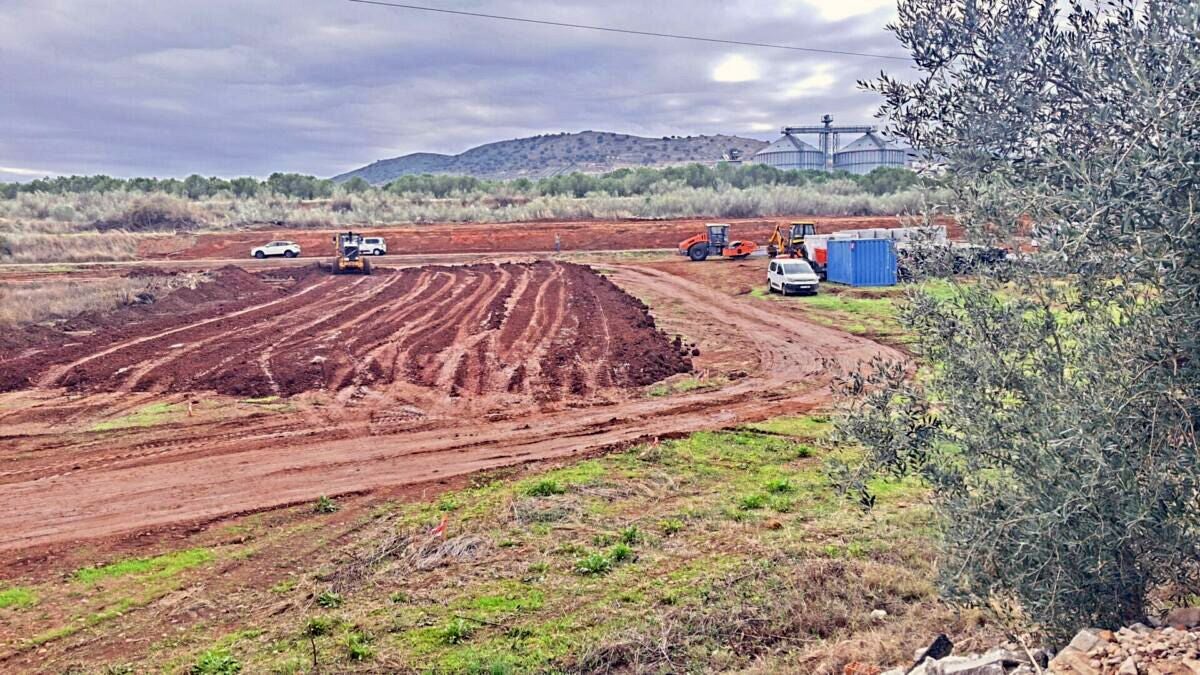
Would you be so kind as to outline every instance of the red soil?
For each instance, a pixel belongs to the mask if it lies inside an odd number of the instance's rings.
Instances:
[[[90,330],[89,336],[44,332],[12,358],[0,358],[0,390],[59,386],[78,391],[216,392],[236,396],[292,395],[322,389],[337,391],[355,386],[398,395],[414,386],[455,396],[481,397],[500,392],[549,401],[588,396],[600,390],[641,386],[690,369],[690,363],[657,328],[644,305],[586,267],[565,263],[541,263],[412,268],[366,277],[331,276],[311,268],[298,271],[283,289],[238,268],[224,268],[196,289],[180,289],[154,305],[135,306],[101,315],[79,316],[64,327],[72,331]]]
[[[815,221],[819,233],[848,229],[901,227],[906,223],[896,216],[850,217],[797,216],[788,218],[728,219],[717,218],[652,221],[648,220],[543,222],[489,224],[429,224],[371,228],[367,233],[386,237],[390,254],[413,254],[553,251],[557,235],[563,251],[673,248],[684,240],[702,231],[705,222],[728,222],[732,224],[731,238],[750,239],[764,245],[776,224],[802,220]],[[278,229],[192,235],[148,239],[140,249],[141,257],[149,259],[222,259],[247,257],[251,248],[272,239],[292,240],[300,244],[306,257],[329,255],[332,231]],[[949,223],[952,237],[962,233]]]

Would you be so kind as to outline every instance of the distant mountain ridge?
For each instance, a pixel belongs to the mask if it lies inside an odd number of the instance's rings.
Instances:
[[[658,167],[696,162],[711,163],[718,161],[731,150],[738,150],[747,159],[768,143],[760,140],[726,135],[650,138],[609,132],[585,131],[536,136],[485,144],[456,155],[417,153],[381,160],[334,177],[340,183],[358,175],[373,185],[383,184],[404,175],[429,173],[439,174],[468,175],[488,179],[539,178],[571,172],[602,173],[626,167]]]

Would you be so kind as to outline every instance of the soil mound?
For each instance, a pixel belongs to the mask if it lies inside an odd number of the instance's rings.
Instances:
[[[416,391],[455,397],[503,396],[549,401],[592,396],[601,391],[639,387],[691,369],[690,359],[659,330],[645,305],[585,266],[542,261],[537,263],[414,268],[373,276],[333,276],[311,267],[288,272],[286,277],[265,278],[232,266],[213,271],[210,281],[192,289],[182,288],[149,305],[128,307],[104,315],[77,317],[54,336],[41,336],[35,352],[0,361],[0,389],[8,390],[36,385],[90,391],[211,391],[240,396],[293,395],[308,391],[367,387],[409,397]],[[67,330],[92,331],[90,335],[67,334]]]

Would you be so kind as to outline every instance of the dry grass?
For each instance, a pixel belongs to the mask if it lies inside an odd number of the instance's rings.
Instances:
[[[136,235],[123,232],[110,232],[102,234],[92,233],[55,234],[49,233],[0,233],[0,263],[92,262],[132,260],[136,258],[140,238]]]
[[[195,288],[204,278],[200,273],[165,276],[97,279],[84,281],[58,280],[40,282],[0,284],[0,325],[16,326],[72,317],[84,312],[105,312],[121,306],[151,302],[172,290],[183,287]]]

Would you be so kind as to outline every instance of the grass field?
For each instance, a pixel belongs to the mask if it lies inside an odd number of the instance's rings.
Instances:
[[[96,632],[123,633],[142,620],[152,633],[159,628],[151,613],[171,598],[184,597],[203,606],[279,607],[249,615],[219,611],[220,620],[187,621],[153,641],[147,650],[97,666],[206,673],[241,672],[346,672],[361,670],[500,673],[595,670],[633,666],[652,671],[696,671],[728,668],[837,674],[849,660],[896,664],[908,657],[907,646],[945,630],[969,641],[990,631],[977,612],[960,613],[935,599],[931,548],[935,535],[920,484],[875,483],[879,503],[870,515],[835,493],[824,473],[823,460],[855,453],[828,440],[829,422],[820,416],[776,419],[728,431],[698,433],[536,473],[499,473],[427,501],[385,503],[333,525],[334,508],[295,507],[288,527],[273,526],[254,516],[230,525],[209,543],[82,567],[63,579],[14,586],[0,593],[0,619],[29,631],[12,641],[21,651]],[[234,596],[215,577],[252,570]],[[299,548],[320,552],[301,561],[276,556]],[[70,608],[48,626],[43,608]],[[445,537],[428,533],[445,518]]]

